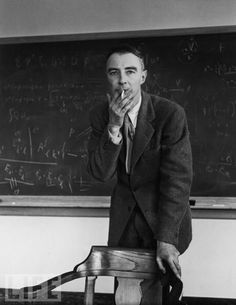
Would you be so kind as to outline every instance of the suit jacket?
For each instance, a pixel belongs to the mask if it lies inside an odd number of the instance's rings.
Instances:
[[[142,92],[142,101],[138,116],[133,146],[130,177],[125,172],[125,155],[124,140],[118,146],[111,141],[107,128],[109,116],[108,111],[108,103],[97,106],[91,113],[91,120],[92,132],[88,146],[89,156],[88,168],[93,177],[101,181],[105,181],[117,174],[117,182],[111,197],[109,237],[108,245],[117,246],[134,207],[138,205],[145,217],[153,233],[155,239],[173,244],[181,253],[185,251],[191,240],[192,235],[189,199],[192,176],[192,159],[188,128],[184,109],[177,104],[168,100]]]

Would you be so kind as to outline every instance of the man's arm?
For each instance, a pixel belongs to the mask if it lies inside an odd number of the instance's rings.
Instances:
[[[103,113],[98,112],[96,108],[91,112],[90,119],[92,130],[88,145],[89,161],[88,165],[88,169],[91,175],[96,179],[100,181],[106,181],[111,178],[112,178],[116,171],[117,162],[120,152],[122,145],[122,138],[121,141],[112,140],[112,137],[109,132],[108,125],[108,121]]]
[[[165,272],[164,262],[168,264],[177,277],[181,277],[181,270],[178,259],[180,253],[178,249],[179,239],[179,230],[182,221],[188,208],[191,183],[192,179],[192,156],[186,117],[183,108],[178,106],[176,110],[172,112],[163,130],[161,162],[160,173],[160,189],[159,210],[158,225],[156,237],[157,241],[157,262],[161,270]]]
[[[131,92],[127,92],[127,93],[124,97],[121,93],[117,93],[112,97],[108,94],[108,103],[107,112],[103,114],[99,112],[95,109],[91,114],[90,119],[92,129],[92,133],[89,142],[88,146],[89,158],[89,162],[88,167],[89,171],[94,178],[101,181],[105,181],[113,177],[116,171],[117,163],[119,155],[122,145],[122,136],[120,130],[123,124],[125,114],[133,107],[132,100],[129,99]],[[107,120],[103,115],[108,115]]]

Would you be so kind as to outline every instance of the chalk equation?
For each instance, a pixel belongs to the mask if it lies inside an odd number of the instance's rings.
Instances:
[[[186,110],[193,155],[193,166],[194,176],[191,195],[209,195],[213,196],[236,195],[236,58],[236,33],[224,33],[218,34],[170,36],[166,37],[143,37],[78,41],[49,42],[1,45],[0,70],[0,190],[1,194],[29,194],[48,195],[52,194],[81,195],[108,195],[112,192],[113,183],[99,184],[92,179],[87,171],[88,153],[87,147],[91,131],[89,123],[89,113],[95,104],[107,102],[107,90],[105,64],[107,51],[118,43],[131,43],[145,52],[144,60],[148,73],[143,89],[148,92],[165,97],[183,106]]]

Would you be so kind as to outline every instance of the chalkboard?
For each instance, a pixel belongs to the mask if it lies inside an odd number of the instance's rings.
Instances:
[[[0,45],[0,193],[12,195],[79,195],[108,196],[111,192],[114,181],[104,184],[96,182],[87,174],[86,166],[88,157],[87,145],[91,129],[89,125],[89,112],[95,104],[103,102],[106,98],[105,55],[111,47],[120,43],[131,43],[142,49],[146,55],[145,60],[148,71],[148,78],[143,90],[169,98],[185,108],[191,135],[194,166],[194,177],[191,196],[236,196],[236,33],[223,33],[218,34],[179,35],[162,37],[142,37],[110,39],[4,44]]]

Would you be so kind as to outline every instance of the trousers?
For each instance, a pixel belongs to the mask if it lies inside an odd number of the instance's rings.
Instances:
[[[120,240],[118,245],[119,247],[134,248],[151,249],[156,250],[156,241],[154,238],[153,233],[147,223],[141,211],[138,207],[135,207],[124,232]],[[162,287],[159,279],[153,280],[143,280],[141,284],[141,288],[142,296],[141,305],[162,305]]]

